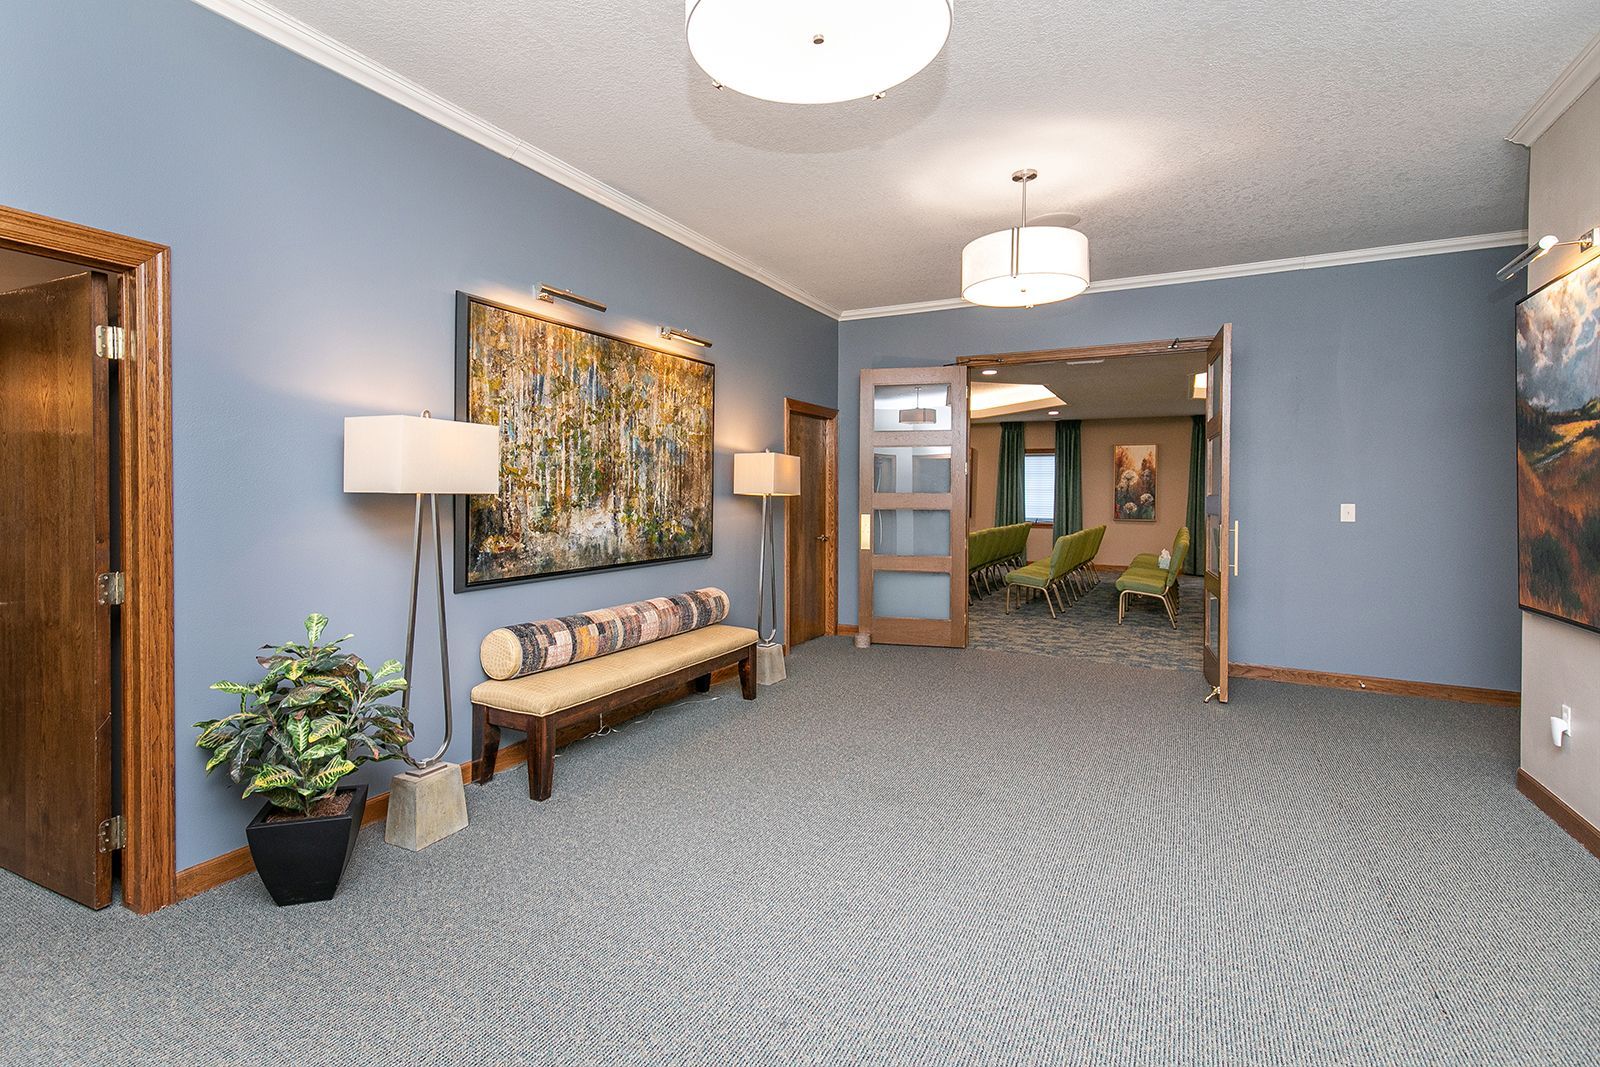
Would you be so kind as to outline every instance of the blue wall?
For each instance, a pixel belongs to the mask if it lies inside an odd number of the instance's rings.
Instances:
[[[209,682],[251,676],[256,645],[293,638],[309,610],[329,613],[336,632],[355,631],[354,650],[374,660],[402,654],[412,502],[341,493],[342,418],[349,414],[453,410],[454,294],[459,288],[526,305],[535,282],[555,283],[609,301],[610,314],[567,317],[642,339],[667,322],[713,338],[717,375],[716,553],[714,558],[450,596],[457,730],[452,759],[469,757],[468,688],[478,679],[477,642],[493,626],[717,583],[732,594],[737,622],[753,624],[758,506],[730,495],[732,452],[781,446],[782,397],[835,404],[837,331],[834,322],[183,0],[66,0],[10,5],[0,40],[0,203],[172,245],[175,414],[178,866],[183,868],[238,846],[253,809],[222,774],[205,780],[189,724],[228,708]],[[437,661],[424,632],[419,642],[417,713],[425,746],[437,744]],[[398,765],[365,768],[364,780],[386,783]]]
[[[1513,457],[1512,307],[1520,290],[1493,277],[1507,253],[1491,250],[1098,294],[1026,312],[967,309],[843,323],[840,330],[841,455],[856,454],[859,373],[862,369],[947,363],[956,356],[1212,334],[1226,321],[1234,324],[1233,516],[1240,521],[1240,568],[1232,599],[1231,650],[1235,661],[1515,690],[1520,686]],[[841,621],[857,618],[855,479],[845,477],[841,489]],[[1338,523],[1339,503],[1357,503],[1357,524]]]

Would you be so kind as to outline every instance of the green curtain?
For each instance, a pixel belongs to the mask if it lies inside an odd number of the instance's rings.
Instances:
[[[1058,538],[1082,529],[1082,487],[1081,420],[1067,420],[1055,422],[1054,536]]]
[[[1205,477],[1205,416],[1196,414],[1192,419],[1191,448],[1191,459],[1189,467],[1189,491],[1186,523],[1190,531],[1190,548],[1186,571],[1193,575],[1202,574],[1204,566],[1203,552]]]
[[[1001,425],[995,513],[995,526],[1003,526],[1025,521],[1025,427],[1021,422],[1008,422]]]

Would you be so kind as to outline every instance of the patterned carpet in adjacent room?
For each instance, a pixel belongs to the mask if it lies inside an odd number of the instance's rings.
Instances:
[[[31,1064],[792,1064],[1425,1065],[1594,1065],[1600,1044],[1600,863],[1515,792],[1518,716],[1509,710],[1240,680],[1228,706],[1205,705],[1195,674],[981,651],[854,647],[828,638],[793,652],[789,680],[745,704],[731,685],[572,747],[557,760],[554,798],[533,804],[520,770],[468,791],[472,826],[420,854],[385,846],[379,826],[366,830],[338,899],[279,911],[251,876],[144,919],[117,908],[96,914],[0,874],[0,1060]]]
[[[1174,631],[1161,604],[1152,598],[1129,597],[1125,622],[1118,626],[1115,573],[1103,573],[1099,584],[1053,619],[1042,597],[1019,605],[1015,591],[1010,615],[1004,612],[1005,595],[1003,589],[972,600],[969,605],[969,647],[1037,655],[1078,657],[1127,666],[1200,671],[1201,665],[1203,578],[1187,576],[1180,577],[1179,627]]]

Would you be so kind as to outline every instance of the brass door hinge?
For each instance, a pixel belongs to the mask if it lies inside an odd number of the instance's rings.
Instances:
[[[116,815],[100,823],[97,836],[98,844],[98,852],[103,853],[110,853],[124,848],[126,844],[126,826],[123,816]]]
[[[103,605],[120,605],[124,602],[126,590],[125,576],[123,572],[106,572],[97,575],[96,581],[97,601]]]
[[[97,355],[108,360],[119,361],[125,359],[125,347],[126,337],[123,328],[115,326],[97,326],[95,332],[95,346]]]

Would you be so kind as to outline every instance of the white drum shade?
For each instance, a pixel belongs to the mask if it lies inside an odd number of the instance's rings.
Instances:
[[[344,492],[351,493],[493,494],[499,492],[499,430],[497,426],[405,415],[347,417],[345,421]]]
[[[1083,292],[1090,283],[1087,237],[1077,230],[1064,227],[1030,226],[993,232],[968,243],[962,254],[962,297],[971,303],[995,307],[1025,307],[1069,299]],[[1017,242],[1015,263],[1013,259],[1013,238]]]
[[[886,90],[916,75],[938,55],[947,40],[953,20],[953,0],[686,0],[686,32],[691,55],[716,83],[749,96],[780,103],[821,104],[864,98]]]

